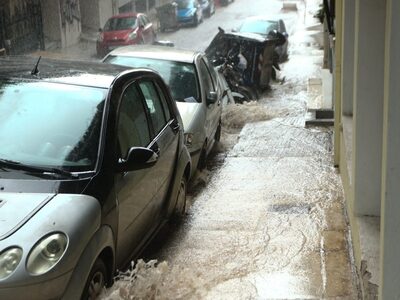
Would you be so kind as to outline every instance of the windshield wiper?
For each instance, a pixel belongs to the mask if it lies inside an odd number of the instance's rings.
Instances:
[[[80,177],[78,175],[65,170],[59,168],[49,167],[36,166],[26,165],[18,161],[16,161],[5,159],[0,159],[0,166],[1,166],[16,170],[21,170],[29,172],[40,173],[48,173],[61,175],[74,178]]]

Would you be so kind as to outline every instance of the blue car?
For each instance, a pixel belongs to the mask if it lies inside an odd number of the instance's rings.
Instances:
[[[180,24],[190,24],[194,26],[197,26],[203,19],[202,8],[198,1],[199,0],[179,0],[177,1],[178,7],[178,12],[177,19]]]

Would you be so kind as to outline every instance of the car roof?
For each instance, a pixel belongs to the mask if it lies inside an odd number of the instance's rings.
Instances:
[[[123,13],[115,15],[109,18],[112,19],[121,18],[132,17],[136,17],[143,14],[141,13],[134,12],[131,12],[127,13]]]
[[[76,61],[52,59],[48,58],[41,58],[38,67],[39,73],[33,76],[31,73],[38,61],[39,57],[29,56],[8,56],[0,58],[0,78],[24,80],[57,82],[62,83],[85,86],[89,86],[101,88],[109,88],[117,75],[126,70],[133,69],[128,67],[113,65],[108,65],[98,62]]]
[[[112,51],[110,55],[118,56],[135,57],[151,58],[156,59],[174,61],[178,62],[193,63],[194,59],[201,52],[191,50],[179,49],[174,47],[162,46],[136,45],[131,46],[127,46],[118,48]]]

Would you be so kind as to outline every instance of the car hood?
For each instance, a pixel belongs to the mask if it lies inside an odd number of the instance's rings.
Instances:
[[[129,34],[136,30],[137,29],[129,29],[127,30],[111,31],[107,31],[103,32],[104,41],[125,40],[128,38]]]
[[[22,226],[45,205],[55,196],[55,194],[29,193],[2,193],[0,196],[0,240],[5,238],[12,234],[16,231]]]
[[[194,103],[180,102],[176,102],[177,106],[183,122],[184,127],[184,131],[185,133],[189,130],[190,130],[191,125],[201,107],[202,103]]]

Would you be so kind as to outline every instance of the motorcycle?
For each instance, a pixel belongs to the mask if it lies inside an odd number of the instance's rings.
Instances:
[[[220,57],[217,61],[213,60],[213,64],[217,66],[216,68],[224,77],[232,93],[233,98],[236,103],[241,103],[257,99],[258,95],[257,95],[256,91],[251,88],[244,85],[243,78],[241,70],[238,66],[238,58],[233,55],[228,55],[225,57]]]
[[[276,38],[268,39],[257,34],[233,32],[228,33],[219,27],[219,31],[205,51],[208,58],[214,65],[225,77],[230,88],[235,94],[236,101],[240,102],[252,100],[257,100],[262,92],[269,88],[269,82],[271,78],[273,61],[272,57],[276,43]]]

